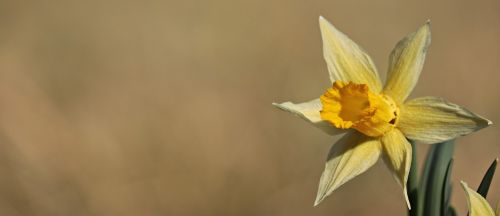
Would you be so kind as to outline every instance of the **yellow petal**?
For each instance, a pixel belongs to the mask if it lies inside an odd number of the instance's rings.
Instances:
[[[318,191],[315,203],[316,206],[325,198],[341,185],[362,173],[375,164],[381,153],[381,143],[376,139],[365,136],[356,131],[351,131],[343,137],[335,144],[333,145],[327,158],[325,169],[321,177]]]
[[[283,110],[294,114],[311,123],[318,128],[330,135],[335,135],[346,132],[346,131],[334,127],[328,122],[321,119],[319,111],[322,109],[322,105],[319,99],[314,99],[314,100],[307,102],[296,104],[291,102],[287,102],[279,104],[274,102],[273,105]]]
[[[328,67],[330,78],[332,83],[337,80],[346,82],[351,81],[357,84],[367,84],[371,90],[377,93],[381,91],[381,82],[375,67],[370,57],[354,42],[348,37],[337,29],[324,18],[320,16],[319,20],[322,36],[324,57]]]
[[[464,108],[440,98],[432,97],[423,97],[409,101],[400,107],[401,113],[398,126],[408,139],[416,140],[431,144],[453,139],[470,133],[492,124],[492,122],[478,115],[471,112]]]
[[[417,82],[424,64],[426,52],[431,40],[430,23],[428,22],[415,32],[409,35],[397,43],[396,47],[393,50],[390,57],[389,68],[386,85],[384,88],[383,92],[393,98],[398,103],[402,103],[408,96],[411,93]]]
[[[470,214],[470,216],[495,216],[493,210],[488,203],[485,198],[484,198],[479,194],[475,191],[469,188],[465,182],[461,181],[461,184],[463,188],[466,193],[467,201]]]
[[[500,216],[500,200],[498,203],[497,201],[496,212],[496,216]]]
[[[402,186],[404,195],[409,209],[411,208],[410,203],[408,197],[406,185],[410,169],[412,157],[412,149],[411,145],[399,129],[394,129],[384,135],[381,139],[382,145],[383,159],[386,165],[389,167],[398,183]]]

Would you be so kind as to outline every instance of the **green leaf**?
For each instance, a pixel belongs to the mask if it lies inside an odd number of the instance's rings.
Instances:
[[[447,168],[450,161],[452,157],[454,148],[454,140],[450,140],[445,142],[433,145],[427,157],[422,180],[421,182],[419,194],[419,202],[424,202],[418,207],[424,210],[418,214],[424,216],[440,216],[441,212],[441,201],[443,196],[442,192],[443,182],[445,178]]]
[[[498,160],[498,158],[492,162],[492,163],[485,174],[478,188],[477,192],[486,198],[491,182],[495,172]]]
[[[435,146],[432,146],[429,150],[427,154],[422,174],[420,181],[420,185],[418,191],[418,198],[417,215],[419,216],[423,216],[424,210],[425,189],[427,188],[427,181],[429,177],[431,169],[432,161],[434,157],[436,150]]]
[[[450,183],[451,176],[451,172],[453,164],[453,157],[449,162],[447,167],[444,180],[442,184],[442,191],[441,210],[441,215],[446,216],[444,215],[448,215],[450,201],[451,191],[451,181]]]
[[[407,187],[410,204],[412,208],[408,210],[408,215],[411,216],[417,216],[418,214],[418,167],[417,154],[416,149],[415,142],[411,140],[409,140],[410,143],[412,147],[412,159],[411,164],[410,171],[407,184],[408,184],[408,189]]]

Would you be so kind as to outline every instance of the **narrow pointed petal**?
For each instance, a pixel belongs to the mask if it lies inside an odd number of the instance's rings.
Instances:
[[[339,187],[348,181],[364,172],[375,164],[381,153],[381,143],[376,139],[368,137],[356,131],[351,131],[343,137],[336,143],[332,147],[328,156],[325,168],[320,180],[317,196],[315,202],[315,206],[317,205]]]
[[[449,102],[443,99],[434,97],[422,97],[410,101],[401,106],[401,114],[398,125],[400,129],[409,139],[416,140],[431,144],[441,142],[459,137],[473,132],[492,124],[492,122],[476,114],[475,114],[460,106]]]
[[[376,92],[380,92],[382,88],[381,82],[375,67],[370,57],[359,46],[343,33],[338,30],[324,18],[320,17],[319,22],[322,36],[324,57],[328,67],[331,82],[338,80],[346,82],[351,81],[358,84],[367,84],[372,91]]]
[[[309,122],[326,133],[330,135],[335,135],[347,132],[344,130],[336,128],[328,122],[321,119],[319,111],[322,109],[322,105],[319,99],[314,99],[314,100],[307,102],[296,104],[289,102],[282,103],[278,104],[279,103],[273,103],[273,105],[283,110],[291,113],[300,117],[305,120]]]
[[[381,138],[383,155],[382,157],[385,163],[392,172],[394,176],[397,181],[402,187],[405,198],[409,209],[411,208],[407,193],[407,182],[412,160],[412,149],[411,145],[404,135],[398,129],[394,129],[387,133]]]
[[[496,216],[500,216],[500,200],[499,202],[497,202],[496,211],[495,215],[496,213]]]
[[[479,194],[475,191],[469,188],[465,182],[461,181],[461,184],[466,194],[468,206],[470,214],[470,216],[495,216],[495,214],[493,210],[485,198],[484,198]]]
[[[500,216],[500,200],[499,202],[497,202],[496,211],[495,215],[496,213],[496,216]]]
[[[386,85],[383,91],[386,94],[392,97],[396,102],[401,103],[405,100],[412,91],[417,82],[424,64],[426,53],[431,40],[430,23],[428,22],[415,32],[409,35],[397,43],[390,56],[389,68]]]

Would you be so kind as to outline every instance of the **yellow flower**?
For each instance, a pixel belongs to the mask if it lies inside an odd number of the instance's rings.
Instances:
[[[461,184],[466,194],[469,211],[470,212],[470,216],[500,216],[500,202],[497,206],[496,213],[493,212],[493,210],[485,198],[483,198],[480,194],[473,190],[469,188],[465,182],[461,181]]]
[[[400,41],[391,53],[386,84],[383,86],[371,58],[354,42],[323,18],[321,16],[319,20],[322,35],[324,56],[328,67],[330,79],[333,84],[319,99],[297,104],[289,102],[274,105],[281,109],[299,116],[331,135],[346,133],[330,150],[324,171],[321,177],[315,205],[319,203],[341,185],[370,168],[381,156],[402,188],[409,208],[406,186],[412,155],[409,139],[431,144],[441,142],[462,136],[492,124],[490,121],[444,99],[433,97],[424,97],[406,101],[416,84],[424,64],[425,55],[430,42],[430,26],[429,21],[417,30]]]

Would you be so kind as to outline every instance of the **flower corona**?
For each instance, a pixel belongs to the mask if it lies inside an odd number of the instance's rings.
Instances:
[[[372,137],[376,137],[381,136],[395,127],[398,119],[399,110],[395,102],[389,96],[372,92],[366,84],[356,84],[352,82],[345,83],[341,81],[335,81],[332,88],[329,88],[320,98],[323,107],[320,113],[322,119],[328,121],[337,128],[344,129],[353,128],[366,135]]]

